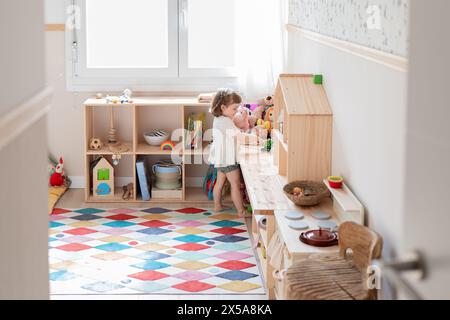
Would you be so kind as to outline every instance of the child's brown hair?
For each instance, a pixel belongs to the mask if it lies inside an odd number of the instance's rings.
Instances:
[[[219,89],[214,98],[212,102],[212,105],[210,111],[215,117],[219,117],[222,116],[222,105],[228,106],[232,104],[238,103],[238,104],[242,102],[242,97],[235,91],[231,89]]]

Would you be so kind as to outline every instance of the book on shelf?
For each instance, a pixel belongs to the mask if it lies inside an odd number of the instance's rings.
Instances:
[[[151,186],[152,188],[150,173],[148,169],[146,167],[144,159],[138,159],[136,162],[136,168],[138,184],[142,196],[142,200],[147,201],[151,200]]]
[[[203,122],[200,120],[195,120],[191,122],[193,123],[189,123],[188,130],[186,137],[186,149],[197,149],[201,148],[202,144],[203,128]]]

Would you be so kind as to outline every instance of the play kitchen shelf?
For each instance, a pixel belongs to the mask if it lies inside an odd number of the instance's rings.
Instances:
[[[347,186],[343,183],[341,188],[336,189],[331,187],[328,180],[326,179],[322,182],[327,186],[331,193],[334,200],[333,204],[333,208],[339,215],[341,220],[348,221],[352,221],[359,224],[364,224],[364,208],[360,201],[356,197]]]
[[[161,150],[159,146],[151,146],[145,142],[144,133],[155,130],[163,129],[171,135],[175,130],[179,130],[178,141],[173,141],[181,163],[182,178],[180,190],[161,190],[153,188],[151,202],[162,202],[171,201],[199,203],[211,203],[201,188],[201,183],[208,167],[204,157],[209,151],[209,142],[205,141],[200,149],[190,150],[185,148],[183,131],[187,126],[188,114],[205,112],[206,129],[212,128],[213,116],[209,113],[210,103],[198,103],[197,97],[149,97],[147,98],[134,98],[132,103],[106,103],[106,99],[89,99],[84,102],[84,120],[85,124],[84,147],[85,175],[86,182],[85,195],[85,202],[145,202],[139,192],[134,192],[132,197],[128,200],[122,200],[122,185],[132,182],[135,191],[138,184],[138,180],[136,172],[136,161],[144,157],[148,163],[147,170],[152,171],[152,165],[160,160],[169,159],[172,152],[168,150]],[[104,156],[111,164],[114,154],[106,144],[111,124],[110,120],[111,108],[113,109],[113,123],[116,130],[118,139],[126,151],[120,152],[121,156],[120,162],[114,169],[116,180],[113,194],[108,198],[97,198],[93,196],[92,187],[92,172],[89,164],[98,156]],[[90,150],[89,145],[90,139],[97,136],[103,142],[103,146],[96,150]]]
[[[311,215],[318,213],[330,214],[329,222],[333,222],[338,225],[345,221],[355,221],[364,224],[364,211],[362,205],[345,185],[339,190],[335,189],[331,190],[332,197],[328,197],[319,204],[312,207],[298,207],[284,194],[283,187],[290,182],[307,180],[314,181],[324,181],[331,173],[332,113],[324,87],[320,84],[315,84],[312,75],[281,75],[278,82],[274,102],[274,128],[271,134],[273,145],[271,152],[261,152],[261,147],[241,146],[239,150],[239,157],[242,171],[253,210],[252,225],[252,237],[261,266],[263,276],[270,299],[283,297],[283,289],[273,275],[275,270],[270,262],[272,253],[268,249],[273,238],[277,236],[283,247],[284,261],[280,269],[285,268],[312,254],[322,254],[336,253],[339,249],[337,245],[323,248],[307,245],[299,240],[302,232],[318,229],[320,220]],[[303,231],[294,230],[289,225],[292,221],[286,218],[286,213],[302,213],[305,217],[300,221],[308,224],[308,228]],[[266,222],[263,227],[260,222],[263,218]]]

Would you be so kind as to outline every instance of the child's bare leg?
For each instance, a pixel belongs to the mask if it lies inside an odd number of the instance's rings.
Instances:
[[[234,170],[234,171],[227,173],[226,176],[231,186],[231,194],[232,200],[236,208],[239,217],[244,217],[245,213],[245,209],[243,205],[243,201],[240,186],[241,181],[240,180],[240,170]]]
[[[213,190],[214,202],[214,210],[215,212],[219,212],[228,209],[222,205],[222,194],[223,188],[227,178],[225,174],[219,170],[218,171],[216,182]]]

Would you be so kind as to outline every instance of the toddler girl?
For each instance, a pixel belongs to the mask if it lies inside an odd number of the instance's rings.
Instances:
[[[233,90],[227,89],[220,89],[214,97],[211,108],[211,112],[214,116],[213,129],[213,142],[210,151],[209,158],[209,162],[217,168],[218,172],[215,186],[213,190],[214,200],[214,212],[220,212],[230,208],[222,206],[221,196],[224,185],[227,179],[231,186],[231,196],[239,216],[244,218],[245,212],[242,196],[240,188],[240,168],[237,157],[238,149],[238,140],[241,141],[243,137],[248,136],[243,134],[234,124],[233,119],[242,101],[241,96]]]

